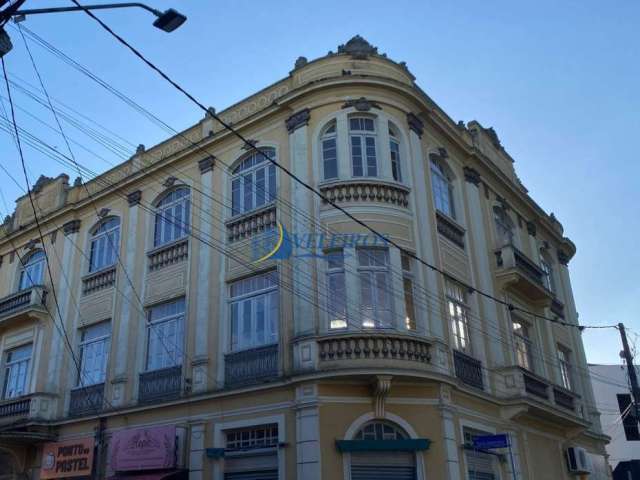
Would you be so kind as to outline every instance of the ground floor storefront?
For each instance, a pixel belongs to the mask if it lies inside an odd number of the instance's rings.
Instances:
[[[578,420],[559,413],[539,411],[518,403],[505,405],[443,383],[391,380],[384,376],[375,376],[366,381],[346,380],[314,381],[238,391],[231,394],[212,394],[159,405],[137,406],[96,416],[65,420],[47,428],[55,430],[55,438],[30,439],[0,431],[0,479],[43,479],[66,478],[232,480],[336,479],[355,480],[382,479],[524,480],[587,479],[604,480],[610,478],[604,455],[604,438],[590,433]],[[480,449],[477,439],[508,438],[508,446],[493,445]],[[571,466],[567,461],[568,449],[585,457],[586,463]]]

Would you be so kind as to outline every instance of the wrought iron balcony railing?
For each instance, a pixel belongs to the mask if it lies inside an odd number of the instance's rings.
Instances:
[[[225,385],[234,386],[265,382],[273,379],[277,377],[279,372],[278,363],[278,344],[274,344],[237,352],[229,353],[225,355]]]
[[[104,391],[104,383],[82,387],[75,388],[71,391],[69,409],[69,416],[80,416],[98,413],[103,409]]]
[[[458,350],[453,350],[454,358],[454,364],[456,376],[465,384],[482,390],[484,387],[482,371],[482,362]]]
[[[146,372],[139,374],[139,393],[138,398],[140,403],[152,403],[173,400],[180,397],[182,390],[182,367],[180,365]]]
[[[550,306],[552,301],[553,295],[545,286],[544,279],[545,274],[540,267],[531,260],[522,252],[512,245],[508,244],[495,251],[497,271],[496,273],[498,280],[502,283],[502,287],[513,289],[519,293],[532,301],[541,303],[545,306]]]

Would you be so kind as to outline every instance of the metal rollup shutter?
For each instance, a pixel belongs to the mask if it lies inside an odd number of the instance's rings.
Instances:
[[[242,454],[232,454],[225,458],[225,471],[224,480],[278,480],[278,455],[275,449],[270,451],[263,451],[259,453],[251,454],[243,452]]]
[[[351,458],[351,480],[416,480],[415,454],[408,452],[353,452]]]
[[[226,472],[224,476],[224,480],[278,480],[278,473],[277,469],[275,470],[270,470],[247,472]]]

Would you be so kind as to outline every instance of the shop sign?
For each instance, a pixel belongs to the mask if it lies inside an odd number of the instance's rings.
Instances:
[[[43,445],[42,462],[40,477],[42,479],[48,479],[87,476],[91,475],[93,463],[94,451],[94,439],[90,437],[62,442],[48,443]]]
[[[112,471],[132,471],[156,469],[176,468],[176,426],[171,426],[145,428],[124,430],[114,433],[111,442],[110,462]]]

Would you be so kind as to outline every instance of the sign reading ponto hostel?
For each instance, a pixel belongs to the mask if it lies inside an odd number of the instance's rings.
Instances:
[[[94,451],[94,438],[83,438],[64,442],[47,443],[43,446],[42,463],[40,477],[42,479],[52,479],[72,477],[87,476],[91,475],[93,463]]]

